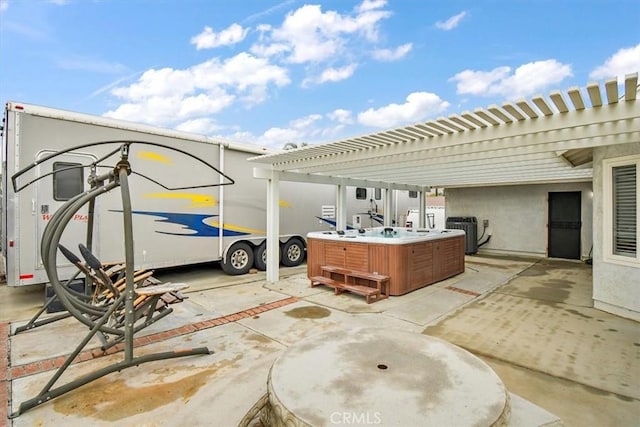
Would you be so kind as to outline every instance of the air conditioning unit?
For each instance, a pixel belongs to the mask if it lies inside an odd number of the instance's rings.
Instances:
[[[474,254],[478,252],[477,232],[477,217],[448,217],[446,221],[446,229],[460,229],[465,231],[465,255]]]

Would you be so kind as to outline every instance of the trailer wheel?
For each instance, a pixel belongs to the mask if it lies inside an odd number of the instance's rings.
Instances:
[[[254,267],[261,271],[265,271],[267,268],[267,254],[266,241],[263,241],[260,245],[254,248]]]
[[[303,242],[299,239],[294,237],[290,239],[283,245],[281,253],[281,262],[284,266],[291,267],[300,265],[304,260],[305,253],[304,248]]]
[[[266,240],[258,246],[254,248],[254,264],[255,268],[261,271],[265,271],[267,267],[266,260],[267,255],[266,246]]]
[[[248,273],[254,262],[254,254],[250,245],[245,242],[238,242],[233,244],[227,253],[225,258],[221,264],[221,266],[224,272],[231,275],[240,275]]]

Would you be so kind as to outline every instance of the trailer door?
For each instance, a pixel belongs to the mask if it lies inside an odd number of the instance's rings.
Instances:
[[[91,163],[94,159],[91,155],[66,153],[40,165],[38,172],[39,177],[53,171],[54,174],[37,181],[35,211],[37,228],[35,248],[36,269],[43,269],[40,251],[41,242],[44,230],[51,217],[64,203],[80,193],[86,191],[89,187],[87,181],[87,168],[75,167]],[[67,226],[59,242],[79,256],[78,243],[86,244],[88,213],[88,206],[84,205],[74,216]],[[71,265],[59,252],[57,263],[59,267]],[[38,154],[38,160],[51,154],[51,151],[45,151]],[[94,231],[93,242],[93,247],[97,247],[97,236]],[[96,206],[95,213],[99,212]]]

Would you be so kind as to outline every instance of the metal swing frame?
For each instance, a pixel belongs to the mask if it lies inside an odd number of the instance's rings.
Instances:
[[[90,330],[42,389],[38,395],[21,403],[18,409],[8,417],[12,419],[31,409],[106,375],[148,362],[194,355],[213,354],[207,347],[203,347],[135,356],[133,343],[135,333],[171,313],[173,309],[167,308],[159,312],[155,312],[155,302],[160,295],[155,295],[141,308],[148,313],[142,317],[134,305],[135,298],[133,229],[129,177],[132,173],[129,157],[130,146],[135,143],[149,144],[177,151],[203,163],[224,178],[226,182],[197,186],[169,188],[146,176],[137,174],[169,190],[176,189],[208,187],[234,184],[233,180],[211,164],[182,150],[160,144],[140,141],[107,141],[87,144],[58,152],[30,165],[13,176],[12,181],[16,192],[49,175],[43,175],[22,186],[17,185],[17,178],[36,166],[61,154],[89,146],[116,143],[121,146],[89,165],[91,172],[90,179],[91,189],[70,199],[52,216],[43,233],[41,244],[42,262],[55,294],[47,303],[55,298],[59,299],[68,312],[49,319],[37,321],[47,305],[21,330],[29,329],[71,316],[88,326]],[[125,290],[109,304],[101,306],[93,305],[86,295],[73,291],[59,279],[56,263],[59,244],[65,228],[73,217],[85,204],[89,203],[89,215],[87,235],[87,248],[91,248],[93,233],[95,199],[99,196],[120,187],[123,215],[125,262]],[[103,340],[103,349],[124,341],[124,356],[122,360],[79,377],[64,384],[53,387],[78,355],[96,334]],[[97,164],[119,152],[120,158],[115,167],[99,177],[96,173]],[[109,324],[115,312],[124,309],[124,323]],[[78,277],[79,272],[66,282]],[[108,336],[116,337],[109,341]],[[136,326],[137,320],[143,321]]]

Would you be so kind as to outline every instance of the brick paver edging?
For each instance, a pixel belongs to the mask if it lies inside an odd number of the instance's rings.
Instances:
[[[477,297],[481,295],[481,293],[479,293],[456,287],[452,286],[448,286],[444,288],[448,290],[449,290],[463,294],[472,296]]]
[[[8,323],[0,323],[0,425],[4,425],[1,423],[8,418],[9,389],[10,383],[7,377],[8,373],[9,359],[8,348],[10,328]]]
[[[275,302],[263,304],[243,311],[220,317],[191,324],[168,330],[134,338],[134,347],[139,347],[187,334],[211,328],[228,323],[258,315],[265,312],[291,304],[299,300],[295,297],[289,297]],[[10,332],[9,323],[0,323],[0,336],[2,341],[0,351],[0,397],[1,401],[8,401],[3,396],[3,389],[6,394],[8,382],[14,379],[59,368],[66,360],[66,356],[61,356],[21,365],[10,367],[8,355],[8,337]],[[124,350],[124,343],[120,343],[110,347],[107,351],[103,351],[99,348],[89,349],[81,352],[72,363],[76,363],[113,354]],[[4,405],[0,404],[0,420],[3,419],[2,412]]]

